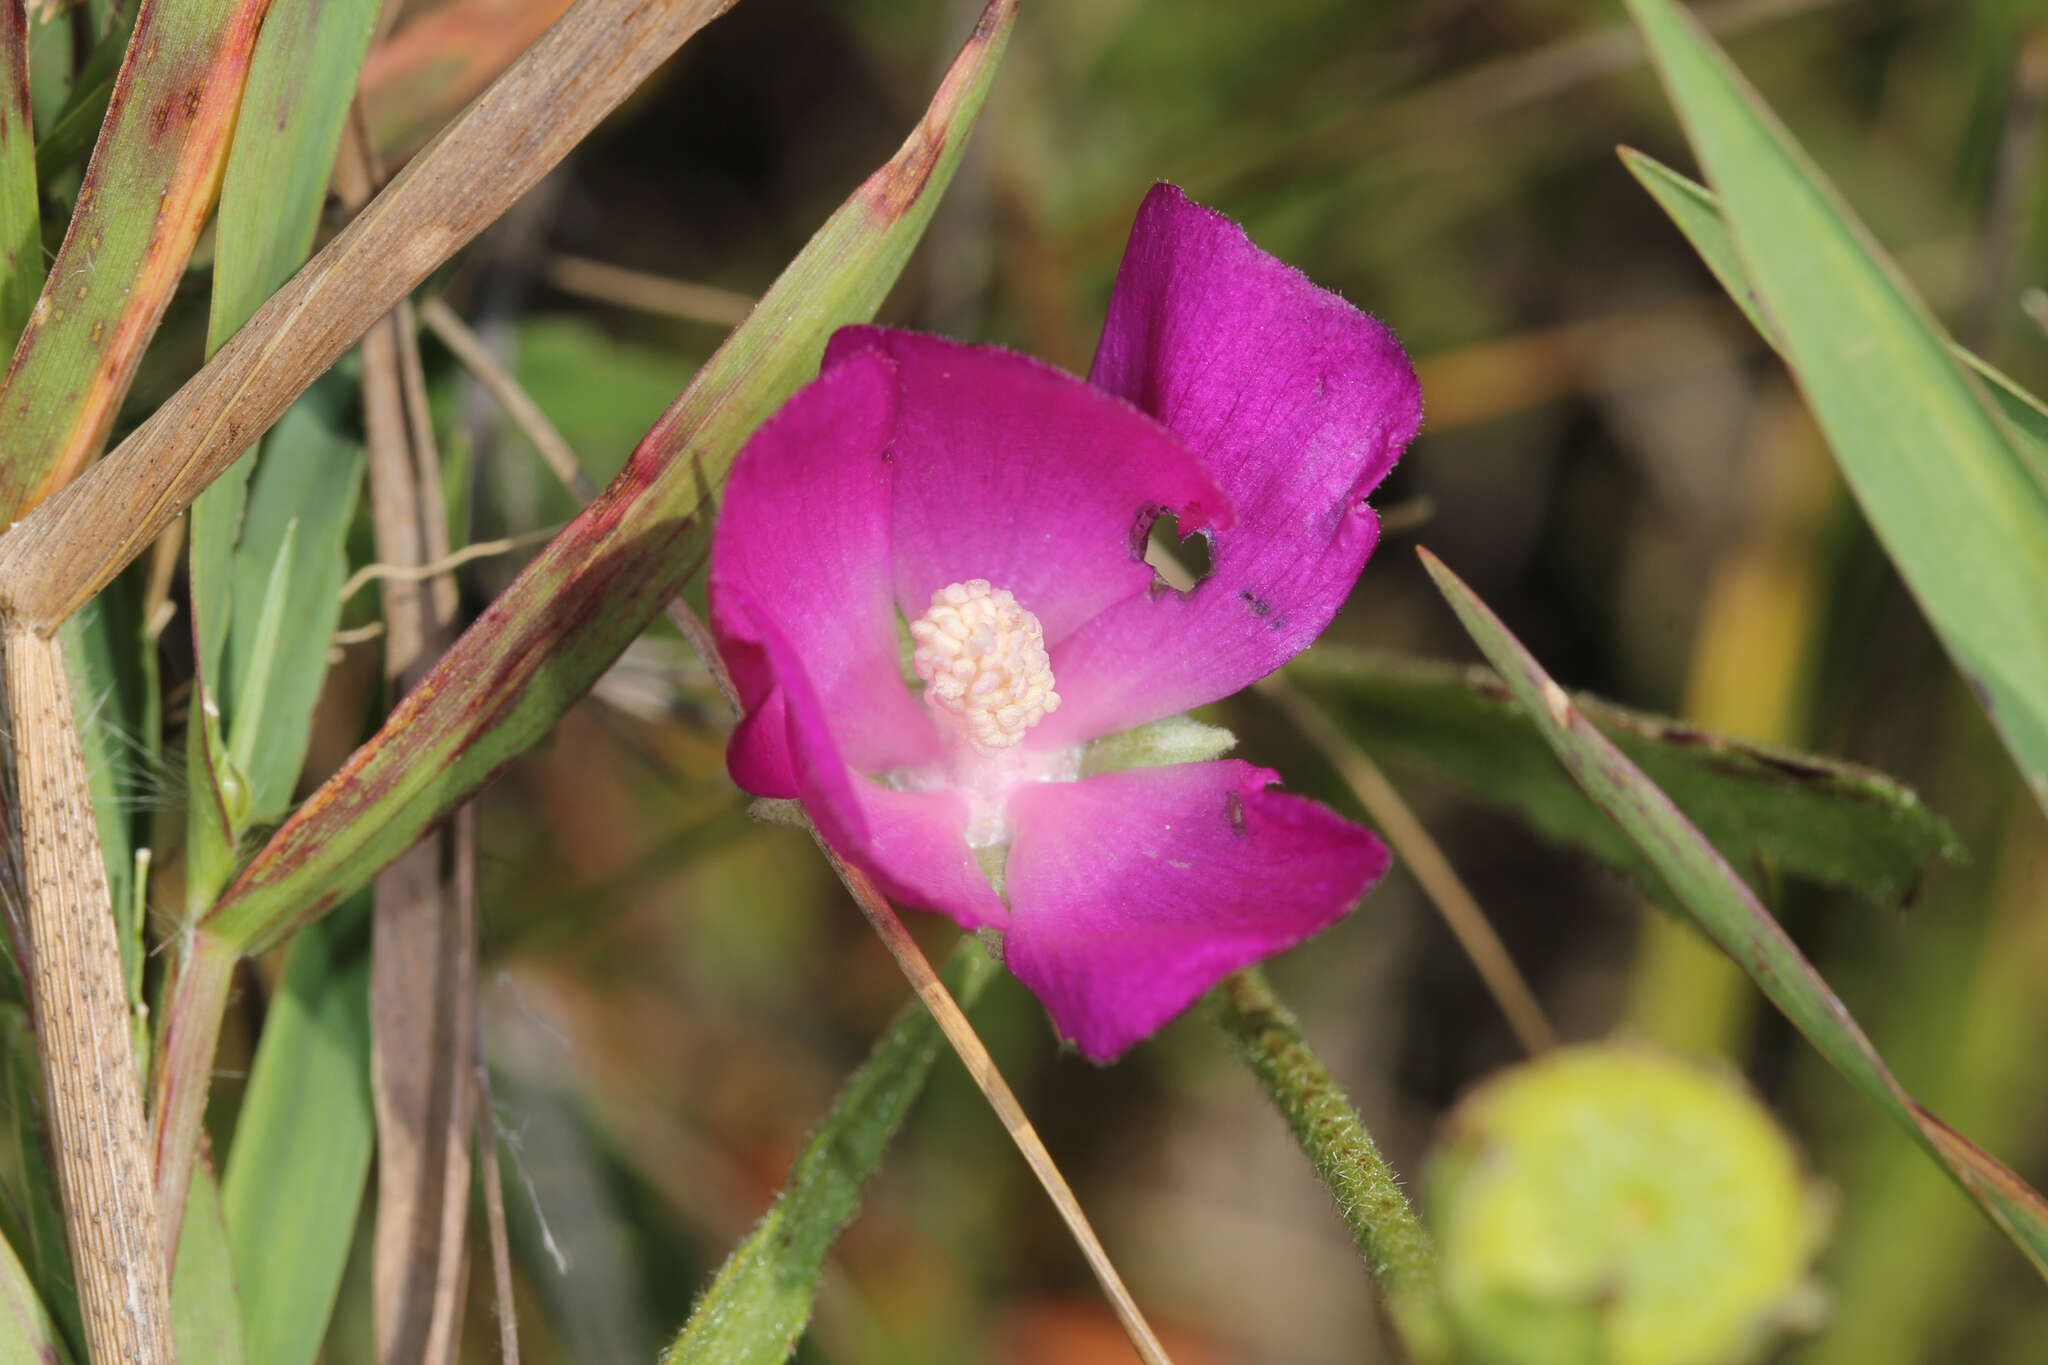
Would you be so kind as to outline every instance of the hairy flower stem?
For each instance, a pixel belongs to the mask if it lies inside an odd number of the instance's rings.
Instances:
[[[1433,1243],[1353,1107],[1301,1036],[1297,1022],[1258,970],[1250,969],[1225,978],[1211,995],[1217,1018],[1289,1126],[1338,1208],[1384,1295],[1392,1324],[1410,1355],[1418,1361],[1437,1361],[1446,1355],[1445,1329],[1439,1304],[1436,1255]]]

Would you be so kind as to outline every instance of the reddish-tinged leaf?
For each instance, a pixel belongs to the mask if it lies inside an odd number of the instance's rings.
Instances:
[[[23,0],[5,0],[0,3],[0,338],[11,343],[27,320],[43,280],[35,156],[29,87],[27,16]]]
[[[1424,549],[1424,563],[1466,628],[1571,774],[1656,868],[1686,911],[1837,1069],[1910,1131],[2048,1277],[2048,1201],[2005,1167],[1957,1134],[1908,1095],[1845,1007],[1740,877],[1659,789],[1604,736],[1487,607],[1442,563]]]
[[[992,0],[924,117],[893,161],[871,176],[827,222],[638,447],[619,476],[498,598],[365,746],[281,828],[209,916],[210,927],[253,950],[277,940],[371,877],[510,758],[536,742],[683,585],[704,551],[707,503],[752,428],[814,372],[825,341],[835,327],[873,314],[937,206],[991,82],[1014,20],[1015,0]]]
[[[187,263],[215,194],[255,41],[270,0],[147,0],[140,11],[69,229],[0,388],[0,436],[7,452],[0,466],[0,523],[18,517],[71,479],[100,451],[137,364]]]
[[[0,611],[48,632],[99,590],[277,419],[307,387],[428,274],[520,198],[663,60],[725,8],[731,0],[580,0],[579,4],[228,341],[210,362],[102,463],[0,536]]]

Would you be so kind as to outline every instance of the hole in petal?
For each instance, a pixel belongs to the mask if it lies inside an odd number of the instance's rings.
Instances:
[[[1143,558],[1154,570],[1157,584],[1173,588],[1186,595],[1210,575],[1213,559],[1210,533],[1205,530],[1181,537],[1177,514],[1166,513],[1155,516],[1147,531]]]

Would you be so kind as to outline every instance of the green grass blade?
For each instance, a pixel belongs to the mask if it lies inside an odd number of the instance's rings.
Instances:
[[[210,1169],[202,1161],[193,1172],[173,1273],[171,1297],[172,1334],[179,1360],[213,1365],[242,1365],[248,1358],[244,1346],[239,1307],[217,1184]]]
[[[33,22],[31,45],[32,83],[37,129],[36,162],[39,182],[46,191],[54,179],[87,157],[104,122],[133,27],[134,5],[113,12],[109,26],[103,30],[74,76],[71,69],[74,50],[68,32],[60,39],[46,33],[53,25],[69,29],[69,16],[43,6]],[[47,53],[36,48],[38,37],[50,45]]]
[[[1712,192],[1652,158],[1629,148],[1620,151],[1623,163],[1666,212],[1730,296],[1770,345],[1781,350],[1780,340],[1758,310],[1755,293],[1747,281],[1719,205]],[[1951,341],[1951,353],[1982,378],[2005,421],[2015,451],[2038,487],[2048,490],[2048,406],[1976,354]]]
[[[291,576],[299,526],[295,518],[287,521],[281,543],[277,547],[270,566],[270,574],[257,598],[256,620],[251,633],[253,637],[243,668],[234,674],[235,699],[245,714],[228,730],[231,760],[246,776],[260,740],[261,730],[257,722],[263,711],[278,656],[278,644],[293,586]]]
[[[20,1190],[6,1190],[7,1237],[25,1263],[25,1271],[41,1303],[52,1315],[73,1359],[84,1359],[85,1336],[58,1193],[56,1172],[49,1160],[43,1084],[35,1036],[24,1008],[11,1006],[0,1008],[0,1104],[7,1121],[0,1129],[0,1140],[12,1146],[10,1165],[21,1181]]]
[[[1652,57],[1722,206],[1738,260],[1865,514],[1959,669],[1970,682],[2038,800],[2048,809],[2048,491],[2038,484],[1983,386],[1955,361],[1948,337],[1851,212],[1690,15],[1670,0],[1628,0]]]
[[[239,1116],[221,1195],[250,1359],[269,1365],[312,1365],[324,1338],[356,1226],[375,1137],[369,1077],[368,959],[359,926],[346,915],[331,918],[298,937],[289,949],[282,985],[269,1010]]]
[[[324,399],[306,397],[283,417],[264,448],[269,452],[257,495],[274,516],[278,495],[307,499],[286,505],[285,516],[306,516],[303,541],[280,563],[281,541],[266,531],[274,522],[245,526],[255,454],[247,452],[194,502],[190,524],[191,602],[199,676],[219,699],[237,766],[250,783],[252,823],[281,816],[303,760],[310,707],[326,670],[326,639],[339,615],[330,563],[353,510],[361,455],[329,436],[333,392]],[[211,356],[302,263],[312,247],[333,163],[376,12],[372,0],[275,0],[252,55],[221,187],[207,344]],[[256,646],[263,604],[274,599],[283,631],[274,648]],[[282,695],[248,704],[248,684],[259,675],[278,678]],[[332,469],[311,470],[296,462],[331,460]],[[194,771],[191,782],[216,781],[213,775]],[[289,574],[290,592],[270,573]],[[253,573],[246,562],[252,555],[264,561]]]
[[[223,176],[217,220],[215,266],[209,323],[209,355],[249,318],[263,302],[303,264],[311,250],[334,161],[378,9],[377,0],[273,0],[251,61],[233,143]]]
[[[69,1365],[70,1354],[50,1315],[39,1298],[23,1264],[5,1238],[0,1238],[0,1365]]]
[[[2001,1226],[2044,1276],[2048,1278],[2048,1201],[1936,1118],[1906,1094],[1851,1015],[1738,875],[1667,797],[1615,748],[1483,603],[1435,557],[1422,551],[1426,566],[1464,625],[1572,776],[1656,868],[1698,926],[1749,974],[1758,986],[1840,1072],[1912,1133]]]
[[[347,409],[356,399],[356,386],[346,374],[324,376],[291,408],[267,437],[241,520],[240,540],[232,559],[231,619],[223,677],[233,680],[228,696],[229,736],[239,748],[250,735],[242,770],[250,786],[250,825],[262,825],[279,819],[289,806],[311,737],[311,717],[329,667],[328,652],[343,609],[339,592],[347,573],[345,542],[361,490],[365,454],[350,433]],[[290,583],[288,602],[273,636],[261,624],[268,581]],[[262,659],[270,659],[268,683],[259,700],[246,684]]]
[[[925,1083],[944,1042],[937,1024],[921,1003],[907,1004],[838,1094],[832,1108],[794,1161],[787,1182],[756,1229],[733,1251],[699,1299],[687,1324],[662,1358],[664,1365],[775,1365],[791,1356],[808,1320],[826,1255],[856,1211],[863,1189]],[[942,979],[963,1008],[969,1008],[999,970],[978,942],[968,938],[943,970]]]
[[[1930,858],[1959,858],[1963,851],[1953,831],[1910,790],[1874,771],[1824,758],[1718,736],[1578,693],[1572,701],[1666,792],[1730,863],[1746,870],[1766,865],[1823,884],[1851,888],[1881,904],[1899,903],[1915,890]],[[1584,850],[1643,881],[1666,905],[1678,905],[1653,866],[1559,767],[1513,696],[1492,672],[1331,646],[1317,646],[1289,665],[1288,677],[1320,702],[1373,754],[1416,765],[1455,783],[1474,798],[1513,810],[1543,837]]]
[[[28,18],[24,6],[11,3],[0,7],[0,342],[11,348],[40,294],[44,277],[34,142],[29,110]]]
[[[252,951],[273,942],[361,885],[510,758],[534,744],[677,592],[695,568],[707,542],[710,502],[748,434],[815,371],[825,342],[836,327],[872,316],[898,275],[948,184],[994,77],[1014,19],[1014,0],[992,0],[923,119],[894,159],[868,179],[817,233],[641,443],[616,481],[543,551],[458,641],[341,772],[300,807],[254,860],[209,918],[210,930]]]

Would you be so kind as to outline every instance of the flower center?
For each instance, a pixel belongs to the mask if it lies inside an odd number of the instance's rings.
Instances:
[[[915,645],[911,666],[926,685],[925,699],[935,715],[962,733],[979,752],[991,753],[1018,745],[1026,732],[1059,706],[1040,621],[1008,592],[978,578],[948,585],[932,593],[930,608],[908,627]]]

